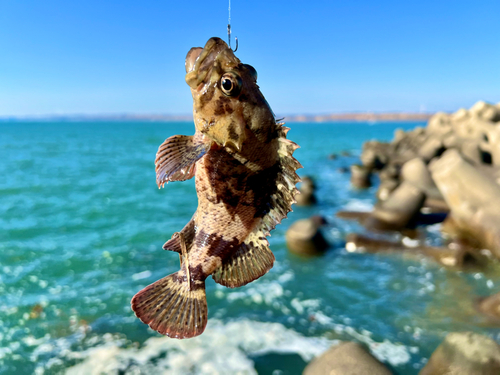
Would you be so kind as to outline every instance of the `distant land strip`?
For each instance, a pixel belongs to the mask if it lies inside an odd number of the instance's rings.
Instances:
[[[72,115],[55,115],[23,116],[0,116],[0,121],[61,121],[74,122],[115,121],[134,121],[165,122],[193,121],[192,115],[145,114],[98,114],[94,115],[80,114],[74,114]],[[337,122],[354,121],[359,122],[398,121],[426,121],[433,115],[429,113],[389,112],[354,112],[350,113],[343,113],[312,115],[299,115],[277,116],[279,118],[284,117],[286,122]]]

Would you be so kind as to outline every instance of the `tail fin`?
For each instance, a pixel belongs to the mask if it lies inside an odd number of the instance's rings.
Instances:
[[[205,282],[188,283],[185,277],[181,276],[179,271],[159,280],[143,289],[134,296],[131,302],[132,309],[140,320],[158,332],[173,338],[189,338],[200,335],[205,329],[207,322],[207,308],[205,288]]]

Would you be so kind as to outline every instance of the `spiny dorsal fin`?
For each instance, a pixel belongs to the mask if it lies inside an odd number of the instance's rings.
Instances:
[[[158,186],[162,187],[170,181],[184,181],[193,177],[195,173],[195,164],[208,150],[211,144],[208,142],[203,142],[196,139],[192,136],[175,135],[169,138],[160,146],[156,155],[155,166],[156,164],[156,181]]]
[[[242,286],[262,276],[272,268],[275,258],[269,247],[268,242],[263,233],[257,230],[249,235],[247,239],[228,257],[218,269],[213,272],[212,277],[218,283],[224,286],[232,288]]]
[[[160,333],[173,338],[188,338],[200,335],[205,329],[207,322],[207,308],[205,288],[205,281],[199,281],[189,287],[186,278],[180,275],[180,271],[159,280],[143,289],[134,296],[131,302],[132,308],[138,318],[154,330]]]
[[[192,246],[194,240],[195,234],[195,223],[194,219],[196,215],[196,212],[192,218],[185,226],[181,231],[182,235],[183,235],[187,250],[189,252]],[[163,245],[163,249],[178,252],[180,255],[182,251],[181,247],[180,237],[177,232],[173,234],[172,238]]]
[[[278,129],[278,136],[279,146],[278,150],[280,167],[280,171],[277,177],[277,189],[275,193],[270,196],[270,210],[262,219],[259,229],[266,236],[287,216],[288,212],[292,211],[291,205],[295,202],[295,195],[299,192],[295,185],[300,181],[300,177],[296,174],[296,170],[303,167],[293,156],[293,152],[300,147],[285,137],[290,128],[282,126],[284,123],[277,123]]]

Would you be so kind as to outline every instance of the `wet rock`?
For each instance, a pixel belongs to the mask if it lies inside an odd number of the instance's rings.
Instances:
[[[337,159],[337,155],[335,154],[329,154],[328,157],[329,160],[333,160]]]
[[[487,259],[472,248],[463,243],[454,242],[445,247],[423,247],[419,250],[425,255],[432,258],[443,266],[460,269],[468,268],[481,269],[486,265]]]
[[[408,182],[403,182],[399,187],[394,190],[387,200],[380,202],[375,208],[370,218],[366,220],[365,225],[368,229],[385,230],[399,230],[409,226],[419,212],[425,200],[425,196],[423,192]]]
[[[372,238],[355,233],[351,233],[346,236],[346,250],[349,252],[374,253],[399,251],[404,250],[405,246],[399,241],[390,241]]]
[[[363,374],[378,375],[391,375],[391,372],[380,362],[374,357],[360,344],[352,342],[346,342],[332,347],[320,356],[314,359],[304,370],[303,375],[359,375]]]
[[[450,333],[434,352],[425,367],[420,371],[419,375],[442,375],[446,374],[453,375],[496,375],[500,374],[500,346],[493,340],[485,336],[470,332],[464,332],[462,333]]]
[[[359,165],[351,165],[351,182],[352,186],[356,188],[361,189],[367,188],[371,186],[371,170],[363,166]]]
[[[481,298],[478,302],[477,307],[479,311],[491,320],[497,323],[500,323],[500,293],[498,293],[485,298]]]
[[[350,151],[346,150],[342,150],[344,151],[341,151],[340,155],[344,157],[348,157],[352,155],[351,154]]]
[[[295,197],[297,206],[306,206],[316,204],[317,200],[314,193],[316,187],[314,182],[309,176],[303,177],[298,189],[300,193]]]
[[[362,224],[367,218],[371,216],[371,212],[357,211],[338,211],[336,215],[337,217],[348,220],[355,220],[361,223]]]
[[[341,167],[337,169],[338,172],[344,174],[350,171],[349,170],[347,167]]]
[[[430,169],[433,179],[443,195],[450,209],[456,226],[463,232],[462,237],[473,237],[481,247],[489,249],[496,257],[500,259],[500,213],[498,209],[500,205],[500,186],[489,176],[463,159],[456,150],[449,150],[439,159],[430,164]]]
[[[308,256],[321,254],[328,248],[328,244],[320,230],[321,226],[326,223],[324,219],[318,216],[310,217],[312,218],[299,220],[293,223],[287,231],[285,235],[287,246],[290,252],[301,255],[308,255]]]

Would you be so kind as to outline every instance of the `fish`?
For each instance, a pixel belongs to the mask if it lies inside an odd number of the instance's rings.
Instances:
[[[174,135],[161,144],[156,155],[156,181],[159,188],[172,181],[184,181],[194,177],[198,203],[197,210],[184,228],[163,245],[164,249],[179,253],[180,270],[155,282],[138,292],[131,301],[132,309],[140,320],[161,334],[180,339],[195,337],[204,332],[208,318],[205,281],[210,275],[219,284],[231,288],[243,286],[267,273],[273,266],[275,259],[266,237],[288,215],[298,193],[296,186],[300,179],[295,170],[303,166],[291,155],[299,146],[285,137],[289,129],[274,114],[257,85],[257,71],[250,65],[242,63],[222,39],[213,36],[203,47],[190,48],[185,61],[186,75],[185,79],[190,88],[193,100],[194,136]]]

